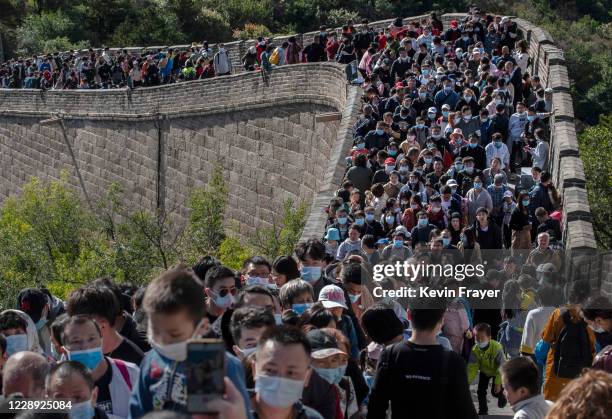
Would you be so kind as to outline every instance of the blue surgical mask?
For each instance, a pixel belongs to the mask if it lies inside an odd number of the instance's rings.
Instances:
[[[302,266],[300,273],[300,277],[307,282],[311,283],[315,282],[319,280],[321,276],[321,267],[316,266],[308,267],[304,266],[303,268]]]
[[[442,239],[443,243],[443,246],[446,247],[450,245],[450,243],[451,239],[447,237],[443,237]]]
[[[463,164],[459,163],[458,163],[453,166],[455,166],[455,170],[460,171],[463,169]]]
[[[345,225],[347,222],[348,218],[346,217],[338,217],[337,220],[340,225]]]
[[[334,368],[314,368],[315,371],[324,379],[331,384],[338,384],[344,376],[346,372],[347,364]]]
[[[479,190],[480,189],[482,188],[482,183],[480,182],[474,182],[474,188]]]
[[[375,215],[371,213],[366,213],[365,216],[366,221],[369,222],[373,221],[375,217]]]
[[[423,99],[425,99],[427,95],[427,93],[419,93],[419,97]]]
[[[361,293],[357,294],[349,294],[349,298],[352,304],[357,303],[357,302],[361,296]]]
[[[398,151],[396,150],[390,149],[392,150],[388,150],[388,154],[393,157],[395,157],[396,156]]]
[[[429,69],[423,69],[422,72],[422,74],[426,76],[429,75],[430,71]]]
[[[402,247],[404,242],[402,241],[404,240],[394,240],[393,243],[394,247],[399,248],[401,248]]]
[[[451,193],[454,194],[457,192],[457,187],[451,187]]]
[[[432,158],[424,158],[424,162],[427,164],[431,164],[433,160]]]
[[[476,148],[478,144],[476,143],[469,143],[469,147],[473,149],[474,148]]]
[[[304,385],[304,380],[297,380],[275,376],[258,375],[255,378],[255,391],[264,402],[271,406],[279,408],[286,408],[296,403],[302,396]]]
[[[416,124],[416,128],[422,129],[424,126],[424,124]]]
[[[535,115],[528,115],[527,117],[528,121],[532,122],[533,121],[536,119]]]
[[[497,148],[501,148],[502,146],[502,142],[500,141],[496,141],[498,140],[494,141],[494,146]]]
[[[388,216],[386,216],[385,219],[386,223],[390,225],[394,223],[395,217],[392,215]]]
[[[356,218],[355,220],[355,224],[358,226],[363,226],[365,222],[364,218]]]
[[[442,111],[442,113],[443,117],[448,118],[449,114],[449,111]]]
[[[292,304],[292,310],[296,312],[299,315],[301,315],[309,309],[313,304],[314,303],[302,303],[300,304]]]
[[[14,335],[6,336],[5,340],[7,345],[6,348],[7,355],[10,356],[17,352],[28,351],[28,340],[26,334],[18,334]]]
[[[384,134],[384,130],[380,129],[376,129],[375,132],[378,135],[382,135]]]
[[[435,119],[436,115],[437,114],[431,113],[429,113],[428,116],[430,120],[431,120]]]
[[[423,227],[428,225],[428,219],[419,219],[418,221],[418,225]]]
[[[465,169],[467,173],[473,173],[474,169],[474,167],[472,166],[465,166]]]
[[[92,419],[95,415],[95,410],[92,404],[91,400],[87,400],[79,403],[72,403],[69,415],[71,419]]]
[[[217,293],[214,294],[214,298],[213,300],[216,306],[225,309],[229,308],[234,302],[234,297],[228,292],[225,296],[221,296]]]
[[[443,90],[448,93],[452,91],[452,86],[448,85],[450,86],[444,86]]]
[[[101,347],[96,347],[91,349],[85,350],[71,351],[67,351],[68,360],[78,362],[82,364],[87,368],[92,371],[96,369],[103,360],[103,355]]]
[[[522,200],[523,207],[524,206],[529,206],[530,202],[530,200],[526,199]]]
[[[358,143],[356,146],[357,149],[360,150],[364,149],[365,147],[365,143]]]

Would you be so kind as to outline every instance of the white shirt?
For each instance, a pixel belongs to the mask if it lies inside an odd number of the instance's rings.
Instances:
[[[528,312],[525,322],[521,344],[521,352],[534,354],[537,342],[542,338],[542,333],[550,316],[555,309],[554,307],[539,307]]]

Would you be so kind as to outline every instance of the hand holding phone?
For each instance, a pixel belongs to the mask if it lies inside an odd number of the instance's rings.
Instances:
[[[225,387],[224,381],[225,373],[225,345],[223,341],[218,339],[196,339],[188,342],[186,365],[187,383],[187,411],[190,413],[217,413],[212,402],[222,398],[224,393]]]

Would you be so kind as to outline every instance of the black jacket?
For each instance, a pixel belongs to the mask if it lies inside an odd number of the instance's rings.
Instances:
[[[368,419],[384,419],[390,401],[393,419],[416,418],[441,419],[476,419],[477,416],[470,393],[465,362],[459,355],[438,345],[417,345],[411,342],[401,342],[385,348],[382,353],[378,365],[368,404]]]

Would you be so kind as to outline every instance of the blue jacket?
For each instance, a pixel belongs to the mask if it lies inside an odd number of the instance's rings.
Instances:
[[[434,96],[434,102],[437,108],[441,109],[444,104],[448,104],[452,110],[455,108],[459,99],[459,95],[455,91],[451,91],[448,95],[443,91],[445,90],[441,90]]]
[[[145,355],[140,366],[140,377],[132,392],[130,403],[130,413],[129,418],[139,418],[154,410],[168,410],[185,413],[187,406],[187,378],[185,368],[186,362],[176,362],[162,356],[154,350],[150,350]],[[243,367],[238,358],[226,352],[226,375],[231,380],[243,397],[248,419],[252,419],[249,399],[245,383],[245,373]]]

